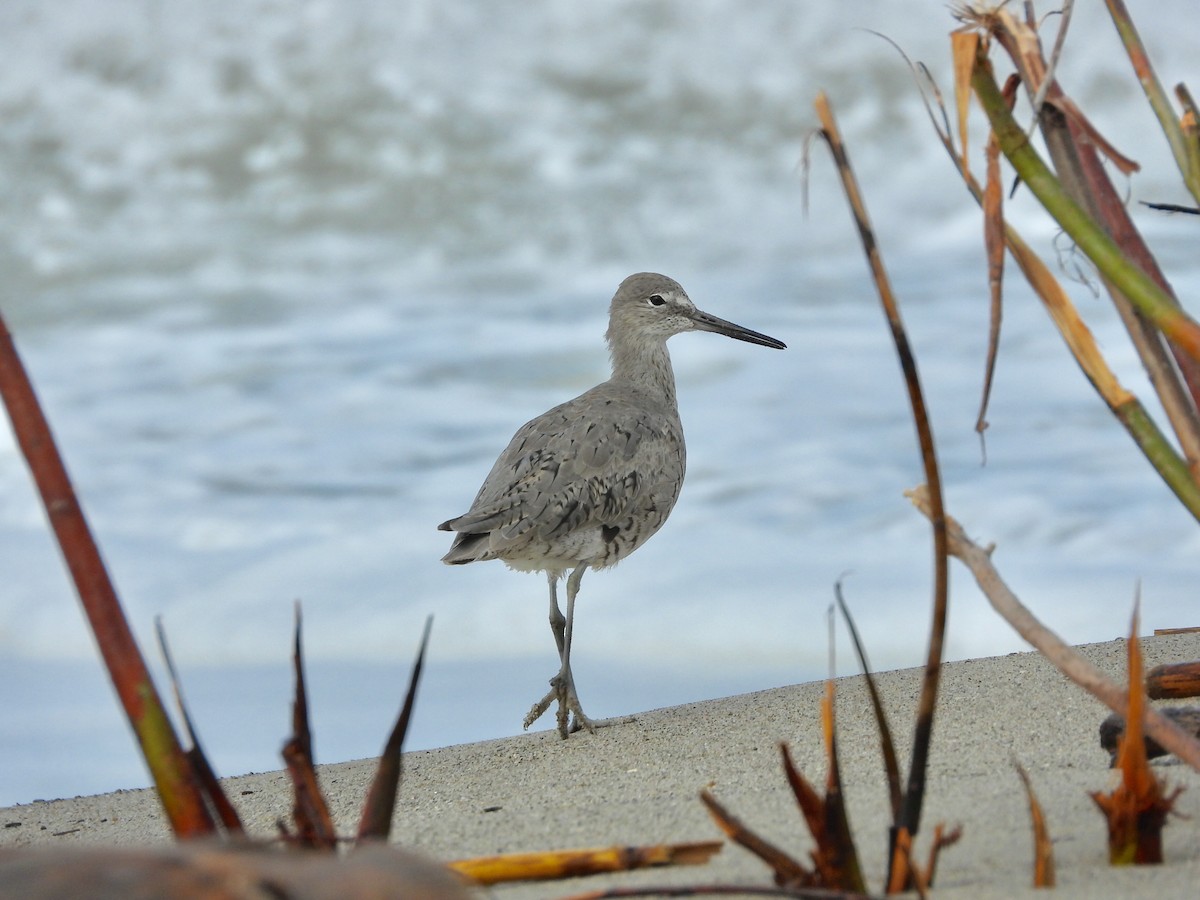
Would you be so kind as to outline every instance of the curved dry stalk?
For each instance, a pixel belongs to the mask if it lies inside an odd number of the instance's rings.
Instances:
[[[934,598],[930,637],[915,726],[909,774],[900,815],[893,825],[888,884],[904,887],[910,882],[912,869],[902,848],[919,830],[948,610],[948,577],[947,546],[940,476],[933,434],[916,364],[878,247],[865,205],[826,96],[819,92],[815,104],[824,137],[837,165],[891,331],[907,387],[932,506],[931,522],[934,542]]]
[[[1114,711],[1124,716],[1127,712],[1128,692],[1109,678],[1044,625],[1020,601],[1003,580],[991,561],[990,549],[982,548],[969,539],[961,525],[948,515],[946,521],[950,554],[959,559],[968,567],[991,605],[1020,635],[1065,675]],[[1146,732],[1161,745],[1196,770],[1200,772],[1200,741],[1188,735],[1151,706],[1145,710]],[[921,486],[905,493],[912,503],[926,516],[930,514],[927,488]]]

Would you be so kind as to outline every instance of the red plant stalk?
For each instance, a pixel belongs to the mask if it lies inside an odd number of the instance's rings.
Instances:
[[[103,659],[140,746],[173,831],[179,838],[212,834],[216,828],[123,613],[122,608],[76,496],[49,427],[6,324],[0,316],[0,393],[8,412],[16,439],[28,464]]]

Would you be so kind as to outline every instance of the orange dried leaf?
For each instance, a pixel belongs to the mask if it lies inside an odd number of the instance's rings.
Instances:
[[[1093,335],[1062,286],[1038,256],[1013,231],[1007,230],[1009,248],[1030,285],[1040,297],[1080,367],[1108,404],[1115,409],[1136,401],[1135,397],[1122,386],[1100,351]]]
[[[971,93],[971,78],[981,38],[978,32],[971,30],[958,30],[951,33],[951,46],[954,74],[956,109],[963,166],[968,169],[968,112]]]
[[[1105,815],[1108,831],[1110,864],[1118,865],[1162,863],[1162,829],[1182,787],[1167,795],[1161,782],[1150,768],[1144,738],[1144,709],[1146,700],[1143,686],[1140,644],[1137,638],[1138,613],[1136,604],[1128,643],[1129,663],[1129,693],[1124,735],[1119,746],[1117,764],[1121,772],[1121,782],[1110,794],[1094,792],[1090,795]]]

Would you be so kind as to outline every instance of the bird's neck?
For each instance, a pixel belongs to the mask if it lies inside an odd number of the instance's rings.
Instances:
[[[613,373],[611,381],[630,385],[651,394],[671,408],[676,407],[676,387],[670,358],[665,342],[653,342],[629,346],[611,347]]]

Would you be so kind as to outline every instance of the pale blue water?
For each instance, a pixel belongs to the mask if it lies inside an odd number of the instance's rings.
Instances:
[[[825,672],[825,610],[839,575],[877,667],[913,666],[923,661],[930,571],[928,529],[900,495],[921,477],[899,371],[830,163],[814,147],[808,215],[803,214],[800,164],[816,89],[830,92],[864,187],[928,387],[951,509],[980,540],[998,542],[996,559],[1015,589],[1067,639],[1088,642],[1122,634],[1140,581],[1145,629],[1195,624],[1196,529],[1093,396],[1035,303],[1012,274],[984,468],[973,428],[988,320],[978,218],[935,141],[900,58],[863,26],[886,32],[948,84],[945,5],[687,2],[576,4],[177,2],[0,4],[0,304],[20,343],[135,628],[150,654],[153,617],[163,615],[209,750],[223,774],[275,768],[286,727],[292,601],[304,601],[319,756],[325,761],[377,753],[398,705],[424,616],[437,617],[412,747],[511,735],[555,668],[542,579],[487,565],[447,569],[437,523],[465,509],[494,457],[519,423],[605,377],[605,305],[623,275],[649,268],[677,277],[704,309],[788,341],[786,354],[695,334],[671,342],[689,445],[689,482],[669,525],[630,561],[584,580],[573,663],[588,712],[602,717],[817,677]],[[0,436],[0,804],[146,783],[8,430]],[[1132,200],[1185,200],[1099,9],[1078,9],[1063,78],[1101,127],[1145,168],[1128,186]],[[956,568],[948,650],[960,658],[1022,647]],[[1194,79],[1200,34],[1173,26],[1193,11],[1180,0],[1138,14],[1165,84]],[[1185,299],[1197,289],[1194,222],[1134,210]],[[1078,302],[1129,386],[1144,393],[1143,377],[1106,302],[1077,287]],[[1012,203],[1013,218],[1047,248],[1052,235],[1022,191]]]

